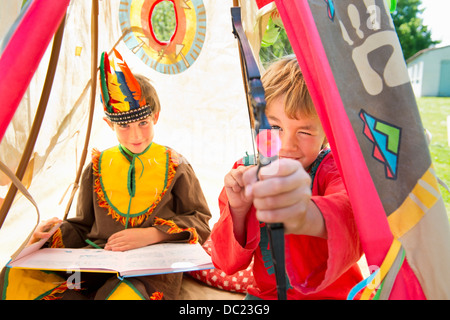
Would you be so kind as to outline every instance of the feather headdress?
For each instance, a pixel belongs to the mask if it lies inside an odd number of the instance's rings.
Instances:
[[[146,103],[145,99],[142,95],[141,87],[124,60],[117,50],[114,49],[114,54],[118,61],[117,64],[119,69],[115,69],[114,60],[110,61],[107,53],[103,52],[101,57],[100,66],[100,76],[101,98],[105,113],[110,121],[122,124],[136,121],[145,118],[151,114],[151,108]]]

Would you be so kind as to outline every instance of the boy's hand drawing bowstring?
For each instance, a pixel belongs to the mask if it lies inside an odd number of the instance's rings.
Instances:
[[[254,143],[253,145],[255,158],[258,169],[257,176],[261,167],[269,164],[278,158],[278,154],[281,144],[273,134],[265,113],[266,104],[264,91],[259,70],[250,47],[242,25],[240,7],[232,7],[231,9],[233,32],[239,43],[241,65],[251,126],[253,130],[252,135],[252,141],[256,141],[256,151]],[[278,297],[279,300],[286,300],[286,284],[285,267],[284,244],[284,229],[282,223],[268,223],[267,225],[277,285]]]

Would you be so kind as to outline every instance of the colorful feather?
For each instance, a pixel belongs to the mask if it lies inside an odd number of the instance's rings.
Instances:
[[[130,110],[139,108],[139,101],[134,100],[134,95],[133,93],[128,86],[124,75],[122,71],[116,71],[115,75],[118,83],[119,83],[120,89],[122,92],[124,96],[124,102],[127,102]]]
[[[114,49],[115,56],[119,60],[117,64],[121,70],[115,70],[114,60],[109,60],[108,54],[104,52],[101,57],[100,70],[101,95],[105,110],[110,113],[124,112],[140,108],[146,104],[145,99],[141,99],[142,93],[140,85],[118,51]]]
[[[134,108],[138,108],[145,105],[146,103],[145,99],[142,95],[141,88],[138,82],[134,76],[126,63],[118,51],[114,49],[114,53],[118,60],[118,64],[123,74],[126,85],[132,94],[129,98],[133,97],[134,103]]]
[[[110,99],[108,89],[108,82],[107,75],[110,69],[109,60],[108,56],[106,52],[103,52],[101,56],[100,69],[100,76],[101,96],[102,102],[104,106],[104,110],[110,113],[114,112],[110,104]]]
[[[107,79],[108,91],[110,98],[110,105],[114,108],[114,113],[119,112],[125,112],[130,110],[130,103],[126,100],[127,98],[126,92],[124,92],[121,84],[118,79],[117,73],[113,74],[107,72]]]

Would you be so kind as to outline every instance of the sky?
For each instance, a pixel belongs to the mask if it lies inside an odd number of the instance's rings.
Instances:
[[[438,47],[448,45],[450,45],[450,19],[449,15],[450,11],[450,0],[422,0],[422,6],[425,10],[422,16],[423,20],[423,24],[428,26],[432,33],[432,40],[442,40],[441,44],[438,45]]]

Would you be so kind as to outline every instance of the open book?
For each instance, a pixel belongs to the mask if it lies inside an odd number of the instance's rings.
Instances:
[[[161,243],[123,252],[116,252],[100,249],[41,248],[45,240],[39,242],[27,247],[8,263],[7,267],[47,270],[104,272],[117,273],[120,278],[125,277],[181,272],[214,268],[210,257],[201,246],[200,244],[174,243]]]

